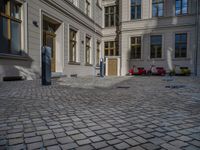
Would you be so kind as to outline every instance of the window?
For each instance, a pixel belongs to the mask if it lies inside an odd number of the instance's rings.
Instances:
[[[21,55],[21,22],[22,24],[21,17],[21,6],[22,4],[14,0],[1,0],[0,5],[0,53],[8,54],[12,54]]]
[[[100,42],[97,42],[96,56],[96,66],[99,66],[100,64]]]
[[[90,16],[91,10],[91,4],[90,0],[86,0],[85,7],[85,9],[86,15]]]
[[[141,57],[141,37],[131,37],[131,59],[140,59]]]
[[[131,0],[131,19],[141,19],[141,1],[143,0]]]
[[[175,58],[183,58],[187,57],[187,33],[182,33],[180,34],[176,34],[175,37]]]
[[[162,36],[160,35],[154,35],[152,36],[151,37],[151,49],[150,58],[162,58]]]
[[[117,42],[113,41],[108,41],[110,42],[105,42],[104,49],[105,47],[105,53],[104,51],[105,55],[106,56],[118,56],[119,54],[119,53],[116,47]]]
[[[160,17],[164,15],[164,0],[152,0],[152,16],[155,17]]]
[[[91,59],[90,55],[91,56],[90,50],[91,52],[91,48],[90,44],[91,46],[90,42],[91,44],[91,39],[88,37],[86,37],[86,49],[85,53],[86,61],[86,65],[91,64],[90,57]]]
[[[108,6],[110,7],[105,7],[105,27],[109,27],[116,26],[116,6]]]
[[[71,62],[76,62],[77,60],[76,59],[76,55],[77,43],[76,38],[77,32],[71,29],[70,30],[70,44],[69,57],[70,55],[69,60]]]
[[[188,13],[188,0],[176,0],[176,15],[183,15]]]

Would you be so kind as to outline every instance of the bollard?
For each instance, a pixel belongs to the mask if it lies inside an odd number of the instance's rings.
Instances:
[[[42,85],[48,86],[46,85],[51,85],[51,48],[46,46],[45,45],[42,49]]]

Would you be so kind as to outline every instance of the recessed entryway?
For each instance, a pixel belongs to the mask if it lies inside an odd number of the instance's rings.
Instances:
[[[54,19],[49,17],[45,15],[43,15],[43,46],[46,46],[51,47],[52,52],[51,53],[51,72],[62,72],[59,68],[60,64],[59,64],[62,59],[62,49],[61,49],[63,45],[62,40],[58,40],[61,39],[62,39],[62,35],[60,31],[62,31],[62,27],[61,23],[60,23]]]

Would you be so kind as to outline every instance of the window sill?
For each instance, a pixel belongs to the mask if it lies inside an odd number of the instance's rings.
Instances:
[[[171,60],[176,61],[188,61],[192,59],[185,57],[187,58],[174,58]]]
[[[165,61],[165,59],[163,58],[149,58],[148,61]]]
[[[80,65],[80,63],[78,62],[68,62],[69,65]]]
[[[142,59],[137,59],[131,58],[128,60],[135,61],[145,61]]]
[[[27,56],[16,55],[10,54],[6,54],[0,53],[0,59],[9,59],[20,60],[24,60],[28,61],[30,58]]]

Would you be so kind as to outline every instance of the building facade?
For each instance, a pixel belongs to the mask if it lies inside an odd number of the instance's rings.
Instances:
[[[94,75],[98,71],[97,67],[101,53],[100,52],[102,40],[102,18],[102,9],[98,0],[22,0],[1,0],[0,6],[1,8],[0,45],[1,45],[0,52],[0,71],[1,77],[10,76],[24,76],[28,79],[40,78],[41,74],[41,57],[42,53],[41,50],[44,45],[46,45],[52,48],[51,69],[53,75],[65,75],[69,76],[73,74],[76,74],[84,76],[89,75]]]
[[[107,41],[118,41],[118,47],[120,63],[118,67],[122,76],[127,74],[129,69],[133,66],[145,68],[147,71],[153,65],[159,67],[164,67],[169,72],[175,67],[187,67],[191,70],[192,74],[200,74],[199,69],[200,68],[199,61],[200,57],[198,43],[199,39],[198,37],[199,19],[197,14],[197,10],[199,5],[197,0],[118,0],[105,0],[103,4],[104,8],[104,18],[103,39],[104,43]],[[110,22],[110,18],[107,19],[107,8],[119,4],[118,8],[118,23],[113,23],[118,25],[111,25],[106,22]],[[107,45],[104,45],[105,50]],[[105,55],[107,53],[104,49]]]
[[[200,75],[200,36],[199,11],[200,2],[197,0],[1,0],[0,7],[1,12],[0,17],[0,78],[8,76],[23,76],[30,80],[41,77],[41,63],[42,47],[46,45],[52,48],[51,65],[51,69],[53,76],[71,75],[86,76],[99,74],[99,63],[101,58],[104,58],[105,66],[105,74],[108,76],[124,76],[132,66],[143,67],[148,70],[153,65],[160,67],[164,67],[168,72],[174,68],[174,66],[187,67],[191,70],[192,74],[196,74]]]

